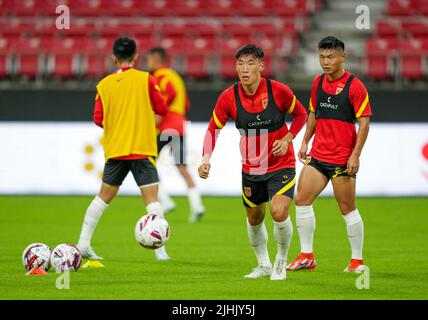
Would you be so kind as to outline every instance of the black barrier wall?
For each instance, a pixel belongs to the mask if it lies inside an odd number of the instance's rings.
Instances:
[[[95,91],[87,90],[6,90],[0,92],[0,121],[91,121],[94,103]],[[373,114],[372,121],[381,122],[428,122],[428,91],[369,91]],[[191,108],[187,118],[192,121],[209,121],[220,91],[190,91]],[[296,90],[295,94],[307,109],[310,92]]]

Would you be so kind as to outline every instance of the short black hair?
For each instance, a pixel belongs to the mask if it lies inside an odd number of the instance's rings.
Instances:
[[[243,46],[239,49],[238,50],[235,55],[235,58],[238,59],[242,56],[250,55],[253,56],[258,59],[263,59],[264,55],[264,53],[262,49],[253,44],[248,44]]]
[[[115,41],[113,45],[113,54],[121,61],[131,61],[134,57],[136,53],[136,42],[132,39],[128,37],[120,37],[115,40]]]
[[[327,36],[320,41],[318,45],[318,49],[337,49],[341,48],[344,52],[345,49],[345,45],[344,42],[337,38],[333,36]]]
[[[159,55],[160,59],[161,57],[162,62],[166,62],[167,60],[167,53],[165,49],[161,47],[154,47],[149,50],[149,53],[150,55],[153,54]]]

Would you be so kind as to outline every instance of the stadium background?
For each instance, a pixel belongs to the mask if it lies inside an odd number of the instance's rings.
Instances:
[[[376,0],[366,1],[336,0],[249,0],[244,2],[235,0],[88,0],[0,0],[0,242],[7,244],[0,248],[0,269],[1,298],[93,299],[97,298],[180,299],[427,299],[428,259],[426,214],[428,190],[428,0]],[[137,246],[131,229],[145,210],[139,197],[119,197],[110,207],[94,236],[94,246],[106,259],[106,270],[85,270],[72,276],[72,290],[68,293],[54,288],[55,276],[51,271],[47,279],[25,279],[18,254],[30,243],[38,241],[54,246],[61,242],[76,241],[86,207],[99,186],[103,157],[99,139],[102,131],[91,122],[96,84],[99,79],[113,70],[110,57],[112,41],[120,34],[129,34],[137,38],[140,55],[139,67],[143,69],[145,52],[154,45],[164,46],[170,53],[172,66],[185,76],[191,101],[188,145],[192,172],[195,177],[204,131],[219,93],[236,80],[233,53],[243,43],[254,42],[266,50],[266,75],[287,83],[307,108],[313,77],[320,72],[317,54],[317,43],[323,36],[334,35],[345,41],[348,58],[345,67],[362,79],[369,91],[373,114],[369,137],[363,152],[358,182],[358,205],[366,224],[365,259],[372,271],[372,290],[355,290],[355,277],[339,274],[350,256],[345,231],[334,199],[324,198],[316,201],[317,227],[315,239],[319,268],[318,272],[289,274],[286,286],[265,281],[245,282],[241,277],[255,261],[247,240],[243,211],[239,197],[220,197],[240,194],[240,163],[237,147],[239,137],[231,123],[222,131],[213,159],[212,176],[206,181],[196,180],[204,195],[217,195],[203,198],[208,212],[201,224],[194,226],[187,223],[188,208],[185,197],[176,197],[177,211],[167,217],[173,231],[168,251],[174,259],[167,265],[153,261],[152,253]],[[185,187],[166,152],[159,159],[160,174],[170,192],[177,196],[185,193]],[[55,8],[60,4],[67,4],[71,14],[69,30],[57,30]],[[357,5],[367,5],[370,10],[370,28],[359,30],[355,26]],[[128,177],[120,194],[137,195],[132,177]],[[295,233],[290,251],[291,256],[298,254],[299,244]],[[269,233],[273,227],[270,218],[266,221]],[[300,146],[301,133],[294,144]],[[332,195],[329,187],[323,195]],[[269,244],[271,258],[274,247]]]
[[[199,161],[202,136],[219,92],[236,80],[233,53],[243,44],[253,42],[261,46],[266,52],[264,76],[284,81],[295,91],[298,98],[307,106],[313,77],[320,72],[317,56],[317,42],[326,35],[333,34],[344,40],[348,56],[346,67],[363,79],[369,91],[374,114],[371,135],[363,154],[359,192],[365,196],[386,195],[428,195],[428,110],[425,106],[427,96],[428,0],[376,0],[369,3],[369,30],[356,27],[358,1],[289,0],[247,1],[245,7],[237,0],[212,1],[184,0],[125,1],[109,0],[79,1],[27,0],[23,1],[3,0],[0,4],[0,122],[0,131],[10,137],[1,140],[2,159],[0,193],[56,193],[91,194],[97,191],[102,162],[98,138],[102,133],[94,127],[90,130],[95,83],[114,69],[110,58],[111,44],[117,36],[127,34],[137,39],[140,56],[138,67],[144,69],[145,54],[152,46],[162,46],[168,50],[172,66],[186,77],[192,106],[188,116],[192,126],[187,142],[193,174]],[[221,138],[228,146],[217,150],[221,160],[231,164],[228,170],[214,170],[211,180],[200,182],[204,194],[239,195],[239,157],[233,130],[224,130]],[[160,159],[161,176],[169,177],[168,189],[174,194],[184,194],[185,185],[171,165],[166,153]],[[66,4],[70,12],[70,29],[57,29],[55,22],[60,13],[54,12],[59,4]],[[26,157],[32,157],[38,172],[22,171]],[[401,172],[406,168],[404,188],[396,184],[394,172]],[[128,179],[122,192],[134,194],[133,182]],[[213,168],[223,166],[218,157],[214,157]],[[380,179],[376,174],[380,170],[387,174]],[[299,147],[299,137],[294,144]]]

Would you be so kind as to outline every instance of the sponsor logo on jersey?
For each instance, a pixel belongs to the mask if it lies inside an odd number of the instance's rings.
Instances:
[[[248,127],[253,128],[251,127],[256,127],[264,125],[270,125],[272,121],[273,120],[263,120],[261,119],[259,113],[256,117],[256,120],[258,121],[250,122],[248,123]]]
[[[320,107],[332,109],[336,110],[338,109],[338,105],[332,104],[330,103],[331,97],[330,95],[327,99],[327,102],[320,102]]]

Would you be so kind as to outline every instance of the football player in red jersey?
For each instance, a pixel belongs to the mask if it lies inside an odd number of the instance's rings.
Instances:
[[[290,88],[283,83],[261,77],[264,66],[263,61],[264,54],[262,49],[250,44],[240,48],[236,54],[236,70],[240,81],[227,89],[220,95],[216,105],[205,136],[202,163],[198,169],[200,177],[204,179],[208,178],[210,167],[210,158],[215,146],[217,136],[229,118],[233,119],[241,135],[240,149],[242,158],[242,198],[247,214],[247,226],[249,241],[255,252],[259,265],[245,278],[257,278],[270,275],[271,280],[285,280],[288,250],[293,231],[288,212],[294,194],[295,178],[295,159],[292,141],[304,125],[307,119],[307,113]],[[277,243],[277,252],[273,269],[268,255],[267,244],[268,237],[264,221],[266,205],[271,199],[270,210],[274,225],[274,237]],[[290,130],[285,123],[285,113],[291,114],[294,118]]]
[[[179,172],[185,181],[188,189],[188,197],[190,209],[189,222],[199,222],[205,213],[205,209],[203,205],[201,195],[188,170],[186,164],[185,132],[186,114],[190,108],[190,102],[185,83],[182,77],[174,70],[168,66],[168,60],[166,50],[160,47],[155,47],[148,52],[147,59],[147,65],[150,71],[157,82],[168,107],[168,111],[166,115],[159,118],[157,127],[158,131],[157,143],[159,153],[165,146],[170,146],[173,156]],[[159,199],[166,213],[175,209],[175,203],[160,183],[158,193]]]
[[[286,268],[290,270],[315,269],[316,263],[313,252],[313,238],[315,226],[315,218],[312,204],[331,179],[335,197],[347,228],[347,232],[352,252],[351,261],[345,272],[362,272],[364,269],[362,252],[364,235],[364,227],[363,222],[355,203],[356,191],[356,177],[360,164],[359,158],[368,135],[371,112],[371,108],[367,91],[362,82],[352,74],[344,69],[343,65],[346,57],[344,42],[330,35],[319,42],[319,60],[324,73],[316,77],[312,87],[310,106],[310,112],[302,145],[298,153],[299,160],[305,164],[299,178],[296,197],[296,225],[300,240],[301,248],[301,254]],[[308,143],[314,135],[312,150],[308,154]],[[357,120],[359,124],[358,134],[355,125]]]

